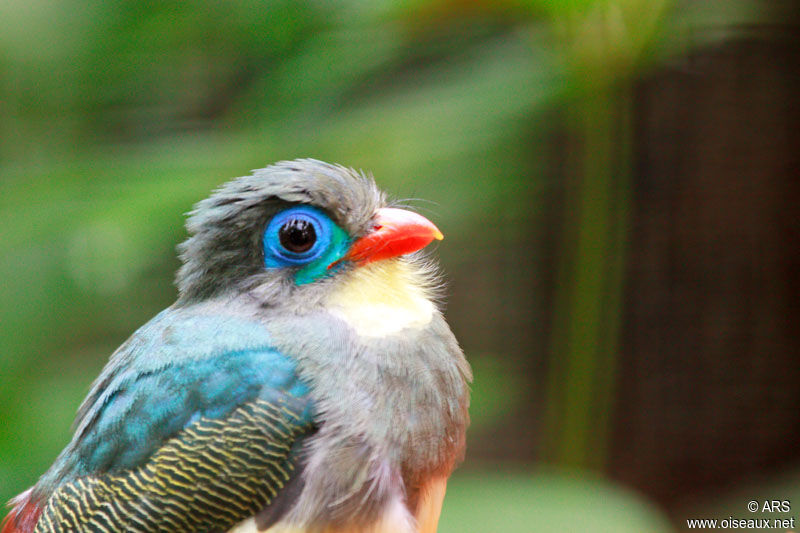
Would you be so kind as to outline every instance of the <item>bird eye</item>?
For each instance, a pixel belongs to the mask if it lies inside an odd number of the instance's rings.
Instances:
[[[269,223],[265,231],[263,239],[267,266],[277,267],[291,265],[296,266],[308,264],[316,259],[326,251],[330,242],[332,222],[324,213],[310,206],[297,206],[278,213]]]
[[[262,237],[265,267],[269,269],[296,268],[294,281],[298,284],[307,283],[330,274],[328,266],[340,259],[349,248],[350,240],[347,234],[324,212],[316,207],[305,205],[296,205],[276,213],[268,223]]]
[[[313,224],[309,221],[303,218],[292,218],[284,223],[280,228],[278,234],[280,244],[288,251],[299,254],[306,252],[313,247],[317,239],[316,231]]]

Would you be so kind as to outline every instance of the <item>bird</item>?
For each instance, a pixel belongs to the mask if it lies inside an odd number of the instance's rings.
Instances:
[[[442,314],[439,266],[422,248],[444,236],[428,218],[389,201],[368,173],[312,159],[281,161],[225,183],[187,213],[187,239],[177,247],[182,264],[176,274],[177,300],[139,329],[113,353],[78,410],[70,442],[35,485],[12,500],[1,533],[127,531],[132,532],[433,533],[437,528],[449,475],[464,458],[472,370]]]

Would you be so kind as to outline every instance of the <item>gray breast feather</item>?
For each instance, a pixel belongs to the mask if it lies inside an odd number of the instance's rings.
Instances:
[[[373,518],[396,495],[413,500],[415,490],[432,475],[447,475],[463,453],[465,429],[468,423],[468,382],[472,380],[469,366],[442,316],[437,311],[428,327],[416,330],[409,329],[387,338],[360,338],[343,322],[323,310],[309,315],[273,317],[267,320],[270,335],[279,349],[297,359],[299,375],[310,385],[319,416],[319,433],[309,440],[305,473],[306,485],[290,516],[302,523],[321,522],[344,523],[356,516],[366,520]]]

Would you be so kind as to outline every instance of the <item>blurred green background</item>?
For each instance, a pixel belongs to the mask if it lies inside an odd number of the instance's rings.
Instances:
[[[683,530],[688,518],[755,518],[744,509],[748,499],[790,499],[799,492],[800,380],[797,327],[799,130],[798,19],[789,2],[636,0],[207,1],[174,3],[8,0],[0,3],[0,456],[0,500],[6,500],[35,482],[68,440],[75,410],[109,355],[134,330],[174,300],[175,245],[184,238],[183,214],[218,184],[277,160],[312,157],[371,171],[383,188],[434,220],[448,238],[437,248],[449,283],[447,316],[475,369],[468,458],[451,482],[439,531],[524,532],[542,531],[631,532]]]

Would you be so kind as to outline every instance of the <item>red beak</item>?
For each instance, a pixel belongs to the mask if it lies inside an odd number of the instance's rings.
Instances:
[[[423,248],[435,239],[439,240],[443,239],[443,235],[435,225],[426,218],[414,212],[395,208],[381,208],[375,214],[373,230],[354,242],[343,259],[355,262],[361,265],[376,261],[408,254]]]

